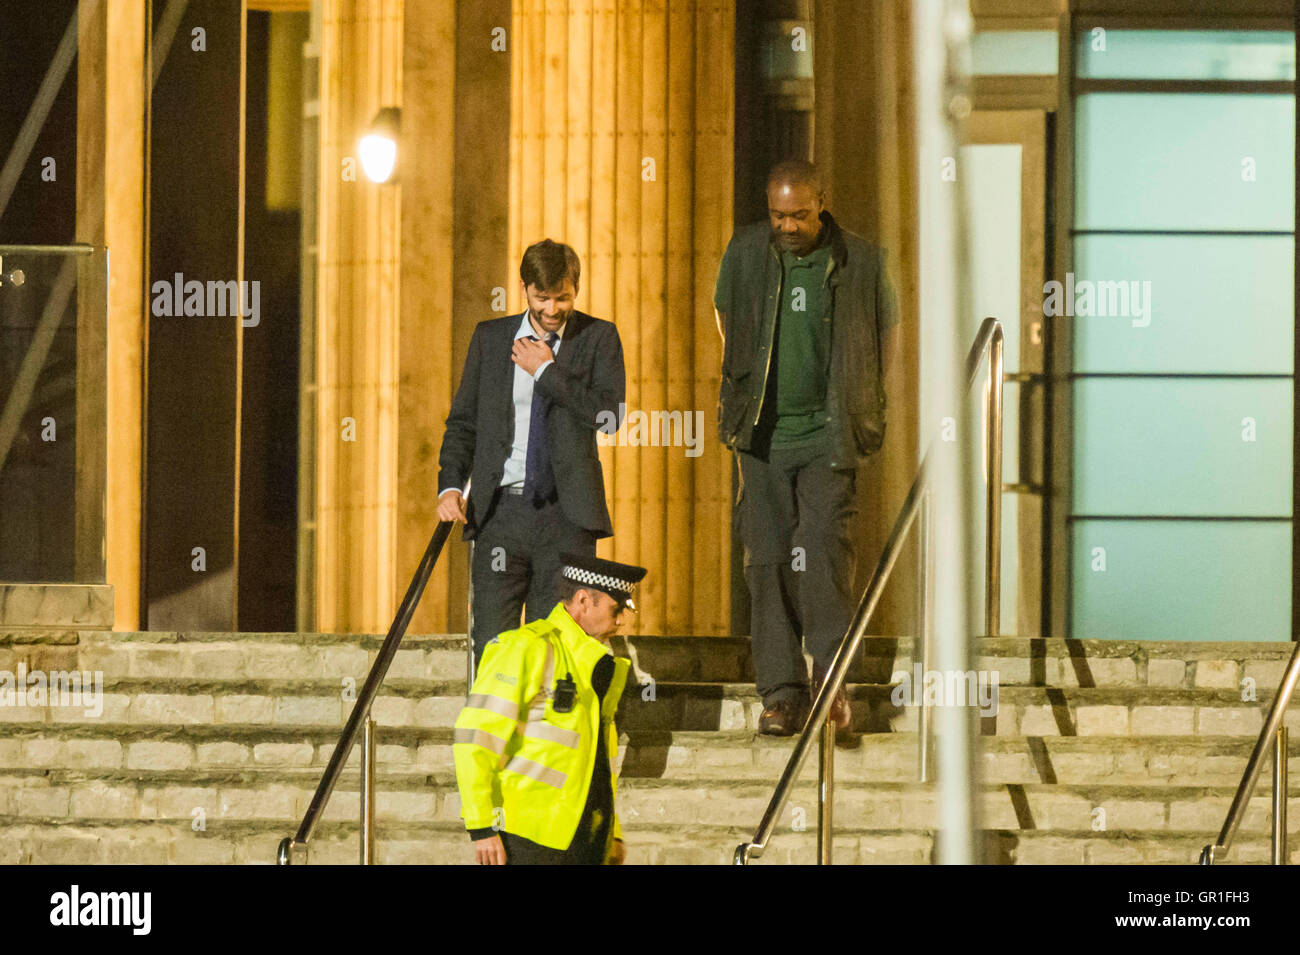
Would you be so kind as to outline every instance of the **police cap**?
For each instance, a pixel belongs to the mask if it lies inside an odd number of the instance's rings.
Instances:
[[[563,577],[581,586],[606,593],[629,609],[636,611],[633,596],[637,585],[647,574],[647,568],[602,559],[597,557],[567,553],[561,555]]]

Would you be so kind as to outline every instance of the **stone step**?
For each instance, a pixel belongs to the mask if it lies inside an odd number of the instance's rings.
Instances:
[[[1075,784],[1236,786],[1241,778],[1255,740],[1247,736],[1055,737],[1037,737],[981,737],[983,779],[1008,784],[1043,783]],[[622,778],[706,779],[725,774],[732,778],[777,781],[793,750],[792,740],[761,736],[745,731],[714,733],[688,732],[624,734]],[[841,782],[911,782],[919,778],[918,735],[910,733],[862,734],[854,747],[836,747],[835,774]],[[1288,765],[1293,779],[1300,770],[1300,739],[1290,736]],[[810,754],[800,778],[816,779],[816,753]]]
[[[144,724],[105,728],[90,724],[49,724],[40,726],[11,727],[12,732],[0,740],[0,773],[8,769],[37,768],[80,770],[233,770],[248,767],[315,767],[322,772],[334,750],[340,731],[338,727],[274,727],[235,725],[164,726]],[[452,766],[451,729],[444,727],[390,727],[383,731],[375,758],[380,769],[416,768],[431,772],[448,770]],[[346,765],[356,767],[360,747],[355,747]]]
[[[1173,687],[1121,688],[1006,686],[999,691],[995,714],[980,717],[984,735],[1040,737],[1053,736],[1258,736],[1273,691],[1260,691],[1254,701],[1244,702],[1237,690]],[[644,691],[625,694],[619,717],[619,728],[628,731],[756,731],[763,706],[751,684],[657,683],[651,700]],[[895,688],[885,685],[859,684],[846,687],[856,734],[915,731],[920,707],[895,703]],[[1300,707],[1292,707],[1285,716],[1287,727],[1300,731]]]
[[[1049,736],[1258,735],[1272,691],[1260,691],[1256,700],[1243,703],[1240,692],[1228,689],[1153,687],[1137,689],[1115,687],[1071,688],[1008,686],[999,690],[996,714],[980,718],[985,735],[1045,737]],[[354,703],[340,694],[326,695],[308,685],[290,681],[266,683],[255,693],[217,683],[189,683],[182,692],[168,692],[162,681],[132,681],[102,693],[99,715],[83,705],[0,706],[0,721],[11,733],[16,726],[53,725],[97,725],[106,736],[130,726],[166,727],[192,725],[341,728]],[[756,730],[762,706],[752,684],[663,682],[625,693],[617,721],[627,731],[722,730]],[[379,727],[451,727],[464,701],[464,682],[440,684],[433,695],[386,687],[372,710]],[[918,706],[894,704],[894,687],[862,684],[847,687],[853,715],[853,729],[862,734],[916,729]],[[1291,707],[1285,717],[1289,729],[1300,733],[1300,708]]]
[[[334,682],[365,677],[383,638],[377,635],[266,633],[254,634],[17,630],[0,632],[0,670],[14,671],[20,661],[29,669],[103,671],[106,680],[132,677],[246,682],[273,679]],[[1259,690],[1276,688],[1293,649],[1292,643],[1170,642],[999,637],[975,639],[975,670],[998,673],[1001,685],[1202,687],[1232,689],[1249,677]],[[637,636],[615,638],[615,650],[635,660],[638,677],[670,682],[753,682],[749,638],[719,637]],[[466,638],[462,635],[407,635],[391,666],[389,679],[411,681],[412,685],[465,679]],[[914,673],[911,637],[867,637],[849,677],[853,683],[890,683],[899,672]]]
[[[0,726],[10,727],[39,725],[100,726],[109,736],[118,729],[133,726],[173,727],[211,725],[273,728],[292,727],[333,728],[337,736],[353,707],[355,692],[345,697],[338,687],[299,681],[264,681],[246,686],[207,682],[170,684],[164,679],[142,680],[134,679],[105,683],[96,714],[84,697],[75,697],[76,705],[52,705],[48,697],[43,705],[0,705]],[[465,683],[441,683],[412,693],[400,686],[385,685],[370,711],[379,725],[395,727],[450,727],[465,702]]]
[[[0,864],[273,864],[278,844],[290,832],[276,821],[252,822],[197,833],[187,824],[122,822],[78,826],[0,819]],[[987,862],[1006,864],[1194,864],[1208,839],[1196,835],[1099,832],[1065,834],[987,829],[979,834]],[[729,826],[645,827],[628,836],[628,864],[731,864],[736,846],[752,837],[752,830]],[[472,843],[455,824],[379,825],[376,834],[376,856],[378,864],[472,864]],[[931,861],[934,835],[930,830],[864,831],[840,827],[832,841],[835,864],[925,864]],[[359,838],[356,823],[322,823],[312,839],[309,864],[357,864]],[[816,863],[816,832],[778,832],[755,865]],[[1271,855],[1268,838],[1242,833],[1221,864],[1267,863]],[[1289,864],[1300,864],[1300,843],[1290,843]]]
[[[975,639],[973,669],[988,673],[998,671],[1000,685],[1084,687],[1172,687],[1239,688],[1244,678],[1254,679],[1257,689],[1276,689],[1294,649],[1293,643],[1188,642],[1048,639],[1011,637],[983,638]],[[754,682],[749,638],[633,637],[619,651],[634,658],[642,670],[658,679],[681,682]],[[850,683],[897,683],[896,674],[905,673],[915,679],[913,644],[911,637],[865,637],[849,674]]]
[[[1207,841],[1222,825],[1236,787],[1203,787],[1012,784],[981,785],[982,824],[1002,829],[1073,833],[1094,831],[1203,833]],[[702,781],[692,789],[680,783],[628,779],[619,789],[619,814],[626,830],[633,831],[643,824],[756,826],[770,802],[773,787],[721,781]],[[835,824],[871,830],[887,830],[932,827],[937,818],[937,795],[932,787],[911,783],[882,783],[869,785],[838,785],[835,792]],[[817,825],[816,785],[810,780],[796,785],[777,825],[780,832]],[[1253,796],[1243,819],[1242,832],[1269,833],[1271,797],[1265,785]],[[1291,786],[1288,794],[1289,830],[1299,833],[1300,786]]]
[[[54,725],[18,728],[0,742],[0,771],[32,769],[90,772],[126,770],[211,771],[312,767],[323,773],[339,734],[335,728],[267,728],[255,726],[126,726],[104,735],[96,725]],[[1160,737],[981,737],[983,778],[1004,783],[1104,783],[1110,785],[1154,784],[1236,786],[1254,743],[1250,736],[1181,736]],[[623,734],[620,749],[623,777],[684,780],[727,777],[776,783],[792,751],[794,741],[737,730],[721,732],[679,731],[635,731]],[[883,733],[861,735],[852,747],[837,747],[836,774],[844,782],[907,782],[918,778],[916,733]],[[381,772],[446,772],[452,765],[450,728],[394,727],[381,732],[376,758]],[[1300,779],[1300,734],[1291,740],[1289,764],[1294,778]],[[803,777],[815,778],[816,759],[808,759]],[[358,766],[356,747],[346,766]]]
[[[262,769],[237,772],[103,772],[92,776],[74,771],[11,772],[0,778],[0,817],[87,824],[102,820],[204,821],[210,829],[245,820],[278,819],[293,828],[309,806],[320,773],[309,770]],[[1100,784],[993,784],[980,787],[984,825],[1011,830],[1084,832],[1096,829],[1131,832],[1162,831],[1211,834],[1219,831],[1235,787],[1111,786]],[[757,825],[770,801],[773,785],[719,778],[689,782],[624,779],[619,792],[619,815],[629,833],[642,826]],[[937,795],[932,787],[913,783],[842,784],[836,787],[835,814],[840,823],[871,831],[927,827],[935,824]],[[377,819],[389,822],[454,822],[460,818],[459,797],[449,774],[383,773],[377,781]],[[800,831],[816,823],[816,781],[797,783],[777,827]],[[324,818],[340,822],[358,818],[358,774],[348,771],[337,784]],[[1268,833],[1271,798],[1265,785],[1254,795],[1241,824],[1244,832]],[[1289,793],[1290,828],[1300,835],[1300,782]]]

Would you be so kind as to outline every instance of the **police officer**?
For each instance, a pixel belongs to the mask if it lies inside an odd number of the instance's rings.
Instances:
[[[562,555],[559,602],[547,617],[502,633],[487,644],[470,695],[456,722],[453,749],[463,817],[480,864],[621,864],[624,854],[621,830],[614,809],[616,776],[612,763],[619,737],[613,719],[626,682],[630,661],[614,657],[608,640],[619,629],[623,609],[635,610],[632,593],[648,571],[640,567],[572,553]]]

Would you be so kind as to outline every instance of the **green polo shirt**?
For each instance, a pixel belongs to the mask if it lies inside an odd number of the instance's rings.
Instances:
[[[783,270],[782,294],[776,332],[776,350],[773,360],[775,375],[775,417],[771,440],[771,448],[801,447],[824,438],[827,421],[826,397],[829,368],[832,297],[826,281],[830,260],[830,246],[824,241],[802,259],[787,251],[781,254]]]

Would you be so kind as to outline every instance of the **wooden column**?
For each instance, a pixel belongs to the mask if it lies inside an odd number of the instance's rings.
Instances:
[[[475,326],[482,320],[506,313],[505,294],[517,280],[517,270],[507,260],[509,241],[510,134],[509,115],[513,45],[510,0],[480,0],[474,4],[456,4],[454,105],[455,111],[454,154],[446,168],[455,172],[453,190],[453,305],[450,320],[450,355],[445,340],[439,351],[451,360],[445,373],[440,373],[441,403],[430,411],[436,419],[428,436],[434,447],[434,473],[445,420]],[[468,584],[468,547],[456,537],[444,561],[446,587],[437,595],[447,609],[440,618],[442,629],[463,633],[466,627],[466,600]],[[412,491],[431,501],[438,488],[431,483]],[[420,88],[428,90],[431,78]]]
[[[454,57],[455,10],[449,0],[405,0],[403,24],[403,101],[401,157],[419,157],[417,162],[404,164],[401,173],[401,304],[398,411],[398,513],[395,600],[399,600],[436,524],[436,490],[439,439],[452,392],[451,315],[453,271],[448,238],[453,230],[453,198],[449,145],[454,137],[455,87],[446,79],[456,65]],[[444,629],[448,592],[448,558],[459,548],[452,539],[439,564],[437,575],[430,582],[412,630]]]
[[[111,269],[107,287],[107,323],[99,313],[96,337],[78,341],[91,346],[97,338],[106,350],[78,348],[79,363],[88,360],[92,392],[103,401],[92,407],[79,400],[78,450],[83,451],[82,438],[98,436],[92,457],[78,473],[94,483],[99,523],[79,538],[78,560],[103,568],[106,582],[114,588],[114,628],[131,631],[140,627],[142,366],[144,333],[144,123],[148,93],[146,63],[147,16],[144,7],[85,0],[80,4],[78,74],[78,179],[78,240],[109,248]],[[96,301],[84,296],[79,308],[86,320],[94,319],[105,290],[102,283],[94,287]]]
[[[403,0],[322,0],[317,318],[316,554],[317,626],[321,631],[380,632],[386,630],[396,606],[397,572],[399,352],[400,334],[400,185],[369,183],[360,169],[357,143],[381,106],[402,106]],[[406,151],[406,163],[427,161]]]
[[[326,0],[322,13],[321,94],[320,276],[316,358],[318,367],[316,624],[325,631],[385,631],[436,524],[438,455],[446,419],[475,324],[493,316],[498,291],[514,283],[506,255],[509,135],[511,16],[509,0],[457,5],[451,0]],[[456,532],[448,545],[409,629],[413,632],[462,631],[466,625],[467,549]],[[380,106],[402,107],[398,185],[380,186],[343,178],[343,159],[356,156],[357,142]],[[341,440],[344,417],[355,419],[355,443]]]
[[[142,7],[115,5],[99,0],[82,0],[78,6],[77,109],[77,240],[110,250],[112,273],[106,274],[103,256],[78,257],[76,581],[109,583],[114,591],[114,627],[133,631],[140,626],[141,488],[141,390],[144,329],[143,259],[144,123],[147,93],[145,69],[146,11]]]
[[[888,249],[888,268],[897,293],[901,325],[895,330],[896,350],[886,376],[887,430],[884,448],[859,472],[859,513],[854,534],[858,552],[857,587],[865,588],[919,465],[917,431],[924,442],[935,430],[917,421],[918,345],[916,198],[916,158],[912,140],[910,18],[908,0],[817,0],[815,7],[815,83],[814,158],[828,181],[828,206],[841,225]],[[891,634],[911,632],[915,605],[914,544],[910,543],[885,593],[869,632]]]
[[[714,322],[713,298],[714,282],[723,251],[731,235],[733,219],[734,76],[728,65],[734,64],[735,7],[716,2],[698,8],[695,59],[696,82],[693,205],[691,326],[693,330],[693,407],[703,412],[703,456],[693,459],[695,468],[692,542],[695,582],[691,598],[690,632],[701,635],[724,635],[730,632],[732,457],[718,442],[716,416],[723,347]]]
[[[438,456],[446,420],[475,325],[506,312],[502,294],[516,282],[517,271],[507,262],[510,185],[508,110],[511,96],[511,0],[485,0],[471,4],[454,4],[447,0],[406,0],[404,20],[404,72],[403,148],[420,159],[417,168],[402,171],[402,306],[401,391],[399,406],[399,462],[398,593],[405,588],[436,524]],[[468,549],[457,531],[449,542],[411,627],[412,631],[464,631],[467,625]]]
[[[650,570],[630,630],[640,633],[725,633],[729,623],[729,459],[717,439],[715,413],[721,352],[711,305],[712,282],[731,226],[733,4],[698,0],[647,2],[575,0],[562,9],[540,0],[519,0],[514,7],[515,60],[512,64],[510,262],[515,268],[525,246],[545,236],[574,245],[584,265],[577,307],[618,324],[625,352],[629,412],[702,414],[701,456],[687,458],[685,446],[629,445],[600,449],[616,536],[600,545],[601,555],[644,565]]]

